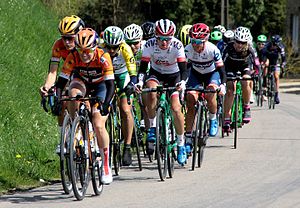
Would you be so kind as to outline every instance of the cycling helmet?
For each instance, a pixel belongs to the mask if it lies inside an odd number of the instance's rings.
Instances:
[[[176,27],[175,25],[171,20],[167,19],[161,19],[157,21],[156,22],[155,31],[155,35],[158,36],[174,36],[174,35],[176,31]]]
[[[221,25],[218,25],[213,28],[215,30],[219,30],[222,34],[226,32],[226,28],[225,27]]]
[[[267,37],[264,35],[262,34],[257,37],[257,42],[266,42],[267,41]]]
[[[252,36],[250,30],[248,28],[240,26],[241,27],[236,28],[234,35],[234,39],[238,41],[244,42],[248,42],[252,41]]]
[[[182,42],[184,46],[188,45],[190,42],[189,31],[192,26],[193,25],[184,25],[180,30],[178,34],[178,39]]]
[[[135,24],[132,24],[124,28],[123,33],[124,31],[124,35],[125,41],[139,41],[141,40],[143,36],[143,32],[140,26]]]
[[[189,33],[190,38],[206,40],[209,38],[210,34],[210,30],[208,26],[206,24],[202,23],[196,23],[198,24],[194,24],[190,30]]]
[[[147,40],[154,37],[155,35],[155,23],[151,22],[146,22],[141,25],[141,26],[143,33],[143,39],[146,40]]]
[[[114,45],[115,46],[120,45],[123,40],[124,40],[124,36],[123,32],[119,27],[115,26],[108,26],[104,31],[103,38],[106,44],[110,45]]]
[[[279,44],[282,40],[282,38],[278,35],[273,35],[271,38],[271,42],[275,44]]]
[[[80,30],[85,27],[85,25],[81,18],[75,15],[71,15],[73,16],[67,16],[62,19],[59,23],[58,29],[62,36],[63,35],[76,35],[76,33]]]
[[[211,31],[210,36],[212,41],[220,41],[221,40],[223,35],[221,34],[223,33],[217,30],[216,30],[212,32]]]
[[[89,28],[85,28],[81,30],[77,33],[75,40],[76,46],[76,47],[84,49],[91,49],[96,47],[98,43],[99,39],[99,37],[98,35],[93,29]]]

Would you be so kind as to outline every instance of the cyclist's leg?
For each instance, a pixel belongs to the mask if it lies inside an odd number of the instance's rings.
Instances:
[[[69,87],[69,95],[70,97],[74,97],[78,95],[79,94],[83,96],[85,96],[87,89],[85,84],[81,79],[77,78],[74,75],[74,79],[72,79]],[[79,102],[74,101],[70,101],[72,102],[69,102],[68,108],[70,115],[72,119],[75,117],[75,112],[78,110],[79,106]]]
[[[280,103],[279,94],[279,90],[280,80],[279,82],[280,74],[280,65],[276,65],[274,73],[275,83],[276,88],[274,89],[276,89],[275,96],[275,103],[278,104]]]
[[[206,93],[205,96],[206,99],[208,104],[209,116],[210,124],[209,122],[210,127],[209,128],[209,132],[210,136],[216,136],[216,135],[218,131],[218,122],[216,114],[217,112],[217,104],[216,93]],[[208,89],[217,90],[221,83],[220,76],[219,72],[216,71],[209,75],[211,77],[206,80],[210,80],[206,83]]]
[[[123,160],[122,162],[124,166],[126,166],[130,165],[132,161],[131,154],[131,142],[133,130],[133,123],[134,123],[131,111],[131,105],[128,105],[127,96],[123,93],[119,95],[119,106],[121,117],[121,124],[122,134],[124,138],[125,143],[124,146],[123,156]],[[118,86],[121,91],[126,87],[130,80],[130,78],[128,72],[126,72],[117,76],[116,80]]]
[[[154,145],[156,133],[156,111],[157,97],[157,93],[153,92],[145,94],[145,104],[146,110],[148,117],[149,127],[147,135],[146,146],[147,153],[148,155],[152,155],[154,151],[155,145]],[[159,82],[159,77],[158,73],[151,69],[149,73],[149,77],[146,81],[146,87],[149,88],[154,88],[158,86]]]
[[[224,99],[224,124],[223,129],[226,131],[230,131],[231,115],[231,109],[233,104],[234,98],[234,94],[235,82],[231,81],[227,81],[226,87],[227,87],[226,93]],[[233,77],[236,75],[232,72],[228,72],[227,75],[227,77]]]
[[[109,137],[108,132],[107,132],[105,123],[108,117],[109,116],[102,116],[98,108],[98,104],[94,103],[92,103],[92,113],[93,111],[92,117],[94,129],[96,134],[101,156],[102,156],[103,166],[103,172],[101,180],[104,184],[108,184],[112,182],[112,173],[111,169],[109,165]],[[105,98],[106,92],[106,88],[104,83],[101,83],[94,87],[94,94],[91,96],[96,96],[99,98],[100,102],[103,102]]]
[[[252,80],[243,80],[241,81],[242,89],[243,107],[244,108],[243,121],[245,123],[249,123],[251,120],[250,101],[251,93],[252,90],[251,87]],[[245,78],[251,78],[251,68],[247,67],[242,70],[242,77]]]

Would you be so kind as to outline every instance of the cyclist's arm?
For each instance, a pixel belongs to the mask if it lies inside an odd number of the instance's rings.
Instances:
[[[180,71],[181,76],[181,80],[187,80],[189,73],[188,69],[187,68],[187,64],[184,60],[184,62],[178,62],[178,66]]]
[[[282,45],[278,48],[280,48],[281,60],[282,65],[285,65],[286,63],[286,56],[285,49],[283,45]]]
[[[54,64],[50,63],[49,66],[49,71],[47,76],[43,87],[47,89],[48,90],[53,86],[56,80],[58,67],[59,66],[58,64]]]
[[[136,79],[137,73],[137,69],[135,60],[134,55],[130,47],[126,44],[122,44],[121,48],[122,52],[122,54],[124,58],[126,65],[127,68],[130,76],[130,81],[135,84],[137,81],[137,77]]]
[[[105,53],[101,56],[100,61],[101,65],[103,69],[103,77],[105,81],[106,88],[107,90],[105,99],[103,104],[105,105],[109,105],[113,97],[115,90],[115,86],[114,79],[115,81],[113,67],[110,55],[107,53]]]
[[[105,105],[109,105],[109,104],[111,101],[113,97],[115,90],[115,86],[113,78],[112,80],[106,80],[105,83],[107,90],[105,99],[103,104]]]
[[[221,66],[217,66],[216,69],[219,73],[220,74],[221,84],[223,84],[227,82],[227,77],[225,69],[225,66],[223,65]]]

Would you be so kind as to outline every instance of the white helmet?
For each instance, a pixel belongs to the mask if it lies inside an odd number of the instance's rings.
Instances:
[[[141,40],[143,36],[143,32],[141,27],[140,26],[135,24],[132,24],[124,28],[123,33],[124,31],[124,35],[125,41],[139,41]]]
[[[229,39],[233,39],[234,37],[234,32],[231,30],[227,30],[224,34],[223,36]]]
[[[120,45],[123,40],[124,40],[124,36],[123,32],[119,27],[115,26],[110,26],[105,29],[103,34],[103,38],[106,44],[111,45]]]
[[[234,39],[238,41],[244,42],[248,42],[251,41],[252,37],[250,30],[248,28],[240,26],[241,27],[236,28],[234,35]]]

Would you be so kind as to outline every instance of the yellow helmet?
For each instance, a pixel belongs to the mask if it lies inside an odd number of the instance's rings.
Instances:
[[[184,25],[179,31],[178,35],[178,39],[182,42],[184,46],[188,45],[190,42],[189,31],[192,26],[193,25]]]
[[[85,25],[82,19],[75,15],[71,15],[73,16],[67,16],[62,19],[59,23],[58,29],[62,36],[63,35],[76,35],[77,32],[83,28],[84,28]]]

